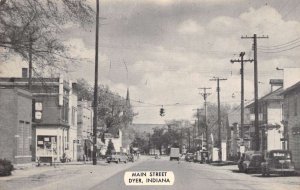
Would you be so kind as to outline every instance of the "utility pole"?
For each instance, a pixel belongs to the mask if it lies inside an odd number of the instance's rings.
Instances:
[[[259,151],[260,149],[259,129],[259,122],[258,103],[258,78],[257,54],[257,39],[266,38],[268,38],[268,36],[262,36],[258,37],[255,33],[253,36],[243,36],[240,38],[245,39],[253,39],[253,43],[254,59],[254,93],[255,99],[254,106],[255,118],[254,125],[255,129],[254,142],[254,150]]]
[[[97,154],[96,156],[97,148],[97,119],[98,111],[97,113],[98,99],[98,50],[99,32],[99,0],[96,0],[96,24],[95,49],[95,75],[94,94],[94,106],[93,104],[94,109],[93,126],[93,165],[97,165]]]
[[[251,62],[254,60],[252,59],[248,59],[244,60],[244,58],[245,52],[241,52],[240,55],[241,59],[233,60],[232,58],[231,63],[240,62],[241,64],[241,68],[240,72],[241,76],[241,115],[240,132],[240,137],[242,138],[242,142],[244,138],[244,133],[243,129],[244,125],[244,62]]]
[[[207,98],[210,94],[211,96],[211,93],[208,93],[205,91],[212,88],[202,87],[204,88],[198,88],[203,90],[203,93],[199,93],[203,96],[204,100],[204,114],[205,112],[204,116],[205,130],[206,146],[206,150],[208,150],[208,132],[207,117]]]
[[[200,110],[198,107],[197,112],[197,119],[198,123],[197,121],[197,126],[198,134],[197,132],[199,139],[200,137]]]
[[[212,77],[214,78],[209,80],[212,81],[217,81],[217,85],[218,101],[218,139],[219,155],[219,161],[222,161],[222,149],[221,144],[222,140],[221,135],[221,118],[220,101],[220,81],[226,80],[228,79],[216,77]]]

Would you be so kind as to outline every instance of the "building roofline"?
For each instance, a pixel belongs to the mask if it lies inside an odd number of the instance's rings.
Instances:
[[[280,93],[280,95],[284,95],[290,92],[291,91],[292,91],[300,87],[300,81],[298,81],[298,82],[284,90],[284,91]]]
[[[273,94],[278,93],[278,91],[284,90],[283,89],[283,87],[281,87],[279,88],[274,91],[270,92],[267,94],[258,99],[259,102],[267,101],[272,100],[279,100],[277,99],[267,99],[265,98]],[[247,108],[248,108],[252,106],[255,102],[254,100],[253,102],[249,104],[246,106],[244,107]],[[282,92],[277,95],[279,96],[283,95],[282,94]],[[279,99],[280,100],[284,99],[283,98],[283,97]]]

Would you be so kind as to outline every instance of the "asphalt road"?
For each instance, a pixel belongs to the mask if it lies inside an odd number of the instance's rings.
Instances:
[[[124,164],[124,163],[115,164],[115,163],[108,164],[104,162],[99,162],[97,166],[90,165],[63,165],[56,167],[47,167],[33,168],[26,170],[15,171],[13,175],[8,177],[0,178],[0,190],[62,190],[124,190],[128,189],[139,190],[139,189],[146,190],[166,189],[171,190],[248,190],[300,190],[300,176],[285,177],[281,176],[261,177],[261,174],[246,174],[237,172],[237,166],[215,166],[182,161],[169,161],[167,156],[160,159],[154,159],[153,157],[143,156],[137,162]],[[173,171],[175,179],[173,186],[126,186],[124,180],[124,174],[128,171]]]
[[[136,190],[153,189],[161,190],[159,189],[186,190],[227,190],[241,190],[278,189],[300,189],[300,182],[299,177],[281,179],[277,177],[264,178],[257,174],[252,174],[250,175],[236,172],[233,166],[229,167],[222,167],[179,161],[181,162],[174,161],[170,161],[166,158],[158,160],[156,159],[151,159],[134,166],[124,171],[120,172],[90,189],[95,190],[121,190],[132,189]],[[124,173],[127,171],[174,171],[175,179],[174,185],[170,186],[126,186],[124,182]],[[286,179],[292,179],[293,183],[292,182]]]

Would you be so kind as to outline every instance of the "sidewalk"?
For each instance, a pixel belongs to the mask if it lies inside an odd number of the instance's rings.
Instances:
[[[92,167],[92,161],[86,161],[85,163],[82,161],[76,161],[78,162],[54,163],[51,167],[48,162],[48,164],[42,164],[38,167],[36,162],[32,162],[27,164],[22,164],[14,165],[15,170],[12,171],[12,175],[0,177],[0,181],[5,181],[9,180],[14,179],[31,176],[41,174],[47,172],[64,169],[66,169],[66,167],[77,166],[83,166]],[[97,162],[97,166],[107,166],[106,160],[98,160]],[[140,157],[139,160],[138,160],[133,163],[143,161],[150,158],[146,157]]]
[[[69,166],[92,165],[92,163],[93,162],[89,161],[85,163],[83,162],[73,162],[59,163],[55,163],[51,166],[48,164],[41,164],[39,167],[36,162],[32,162],[27,164],[20,164],[14,165],[14,169],[12,172],[12,174],[13,175],[0,177],[0,181],[4,181],[13,179],[25,177],[27,176],[40,174],[45,172],[52,171],[56,170],[61,169],[65,166]],[[106,165],[104,160],[100,160],[102,161],[97,161],[97,164],[100,165]]]

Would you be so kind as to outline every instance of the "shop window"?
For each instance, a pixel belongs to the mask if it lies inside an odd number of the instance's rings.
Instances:
[[[48,155],[57,154],[57,141],[56,136],[50,136],[38,135],[37,138],[37,153],[41,155]]]

